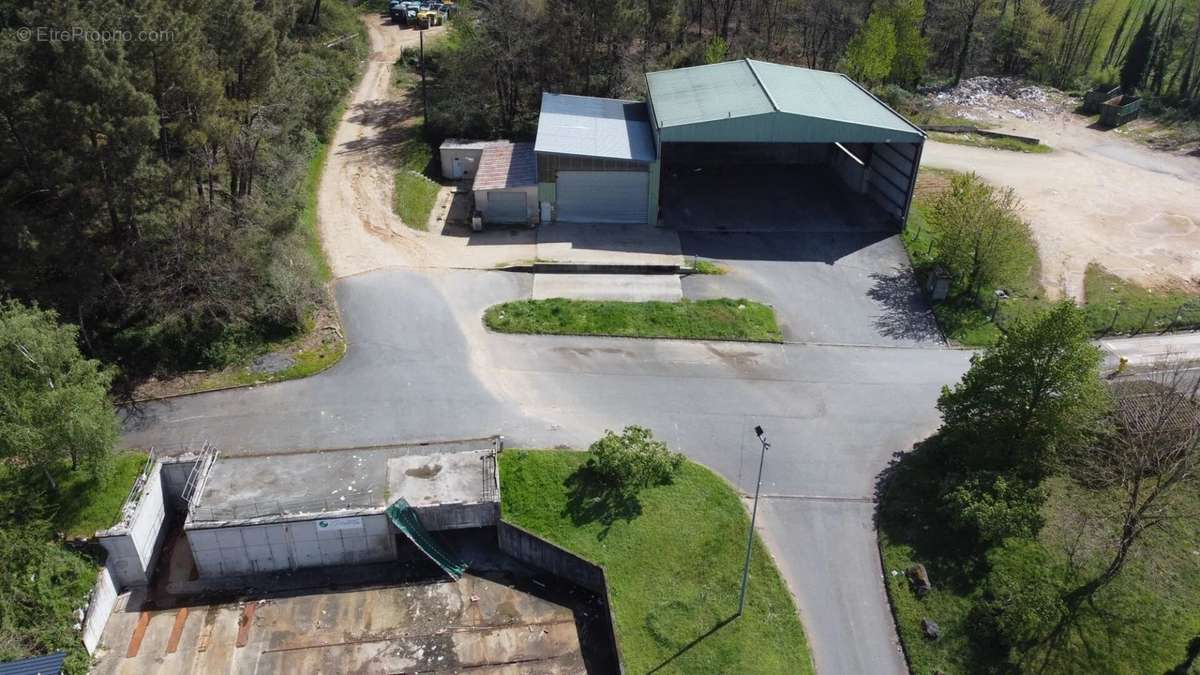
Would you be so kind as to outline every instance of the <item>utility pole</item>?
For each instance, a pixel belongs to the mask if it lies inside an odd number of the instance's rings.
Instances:
[[[428,103],[424,57],[424,31],[419,29],[420,51],[419,61],[420,65],[422,95],[424,112],[423,113],[423,126],[425,131],[428,132],[428,112],[429,108]]]
[[[762,446],[751,521],[747,541],[746,553],[737,612],[735,616],[741,616],[744,608],[748,579],[749,567],[751,560],[752,549],[758,502],[766,451],[771,447],[761,426],[756,426],[754,430]]]

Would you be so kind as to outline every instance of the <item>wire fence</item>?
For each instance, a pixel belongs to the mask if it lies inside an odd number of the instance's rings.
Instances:
[[[1200,298],[1172,301],[1167,297],[1154,304],[1131,306],[1121,304],[1085,305],[1081,308],[1087,328],[1094,337],[1102,337],[1118,335],[1131,336],[1200,330]],[[1013,321],[1030,317],[1046,306],[1045,301],[1018,297],[1002,298],[992,293],[990,297],[979,293],[974,299],[976,307],[985,312],[998,328],[1005,330]]]

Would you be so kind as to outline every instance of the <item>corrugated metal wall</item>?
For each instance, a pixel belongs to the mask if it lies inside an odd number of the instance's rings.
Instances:
[[[867,193],[877,205],[902,223],[906,216],[914,187],[919,164],[921,144],[913,143],[900,143],[886,144],[876,143],[871,146],[870,158],[867,162],[868,170],[868,184]]]
[[[556,182],[558,171],[619,171],[646,172],[649,168],[649,164],[631,161],[593,157],[583,157],[551,154],[547,153],[538,153],[537,157],[538,169],[538,180],[542,182]]]
[[[719,144],[690,142],[668,144],[664,149],[663,163],[669,165],[679,165],[691,167],[736,164],[768,165],[772,164],[801,165],[818,165],[827,162],[830,152],[830,144],[773,143],[723,143]]]

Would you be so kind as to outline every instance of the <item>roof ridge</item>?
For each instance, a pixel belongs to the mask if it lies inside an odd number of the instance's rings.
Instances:
[[[759,87],[767,98],[772,107],[775,112],[782,112],[770,91],[764,83],[755,68],[751,59],[747,57],[743,59],[749,69],[754,77]]]

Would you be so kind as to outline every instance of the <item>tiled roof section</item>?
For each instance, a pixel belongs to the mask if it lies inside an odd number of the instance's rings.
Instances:
[[[529,143],[497,143],[484,148],[479,163],[473,185],[473,189],[479,191],[531,186],[537,184],[537,166],[533,146]]]

